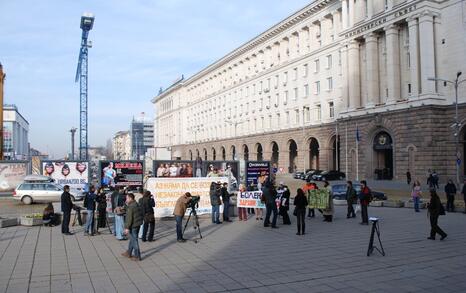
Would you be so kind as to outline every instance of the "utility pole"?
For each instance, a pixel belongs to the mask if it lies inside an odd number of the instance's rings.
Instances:
[[[3,90],[4,86],[4,82],[6,75],[7,74],[4,74],[2,65],[0,62],[0,160],[4,160],[4,152],[3,133],[3,105],[4,95],[3,97],[4,92]]]
[[[72,127],[70,131],[71,133],[71,160],[74,160],[75,148],[75,135],[77,128],[73,127]]]

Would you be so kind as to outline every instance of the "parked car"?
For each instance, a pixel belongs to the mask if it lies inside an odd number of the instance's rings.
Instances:
[[[50,177],[38,175],[31,175],[25,177],[24,182],[18,185],[13,193],[13,199],[19,200],[25,204],[31,204],[35,202],[57,202],[61,200],[61,195],[63,192],[63,187],[55,183]],[[80,191],[74,190],[69,190],[73,201],[83,200],[84,196],[84,193]]]
[[[345,184],[334,184],[336,185],[332,185],[332,187],[333,199],[340,200],[346,200],[346,193],[347,185]],[[371,190],[374,199],[377,200],[387,200],[387,196],[382,192]],[[353,183],[353,186],[358,194],[361,190],[361,184],[357,183]]]
[[[298,171],[294,173],[293,176],[294,179],[301,179],[301,175],[302,176],[305,174],[301,171]]]
[[[329,171],[325,171],[321,173],[314,176],[313,175],[313,179],[317,181],[334,180],[342,180],[346,178],[345,173],[336,170],[333,170]]]
[[[305,181],[306,180],[308,182],[312,181],[313,179],[314,181],[313,176],[317,175],[323,172],[322,170],[313,170],[309,172],[306,175]]]

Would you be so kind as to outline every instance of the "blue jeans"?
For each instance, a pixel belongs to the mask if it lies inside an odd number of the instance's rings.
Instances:
[[[219,205],[213,205],[212,208],[212,223],[218,223],[220,222],[219,218],[220,214],[219,215],[220,207]]]
[[[183,217],[181,216],[175,216],[176,224],[176,230],[177,236],[177,240],[179,240],[183,239],[182,230],[182,221]]]
[[[419,206],[420,198],[418,197],[413,197],[414,204],[414,208],[416,212],[419,212]]]
[[[266,216],[264,222],[264,226],[266,226],[270,225],[270,217],[273,213],[272,226],[273,227],[277,226],[276,225],[277,218],[278,214],[277,207],[275,203],[271,203],[273,204],[267,204],[266,207]]]
[[[129,241],[128,252],[130,256],[134,256],[138,258],[140,258],[141,257],[140,252],[138,241],[139,226],[131,229],[129,235]],[[134,250],[134,254],[133,252]]]
[[[93,229],[94,215],[94,211],[92,210],[87,210],[87,218],[85,226],[85,228],[84,232],[86,233],[93,234]]]
[[[123,234],[124,226],[124,216],[120,215],[115,215],[115,230],[116,238],[120,240],[124,238]]]

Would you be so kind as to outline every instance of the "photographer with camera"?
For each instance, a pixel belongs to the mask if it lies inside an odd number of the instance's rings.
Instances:
[[[185,194],[178,198],[175,207],[173,214],[175,217],[176,223],[177,241],[179,242],[183,242],[187,241],[183,238],[182,229],[182,221],[188,207],[188,205],[191,201],[191,194],[187,191]]]

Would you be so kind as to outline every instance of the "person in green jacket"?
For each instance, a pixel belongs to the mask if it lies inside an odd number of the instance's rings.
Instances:
[[[124,231],[126,235],[129,235],[129,243],[128,250],[121,254],[135,261],[141,261],[141,255],[138,242],[138,235],[141,224],[142,226],[143,217],[141,209],[138,204],[135,200],[134,194],[128,193],[126,197],[126,202],[127,206],[126,210],[125,231]]]
[[[356,216],[355,211],[353,207],[353,204],[356,203],[357,199],[357,195],[356,191],[353,186],[352,181],[347,181],[346,199],[347,201],[347,218],[351,218],[349,217],[355,218]]]

